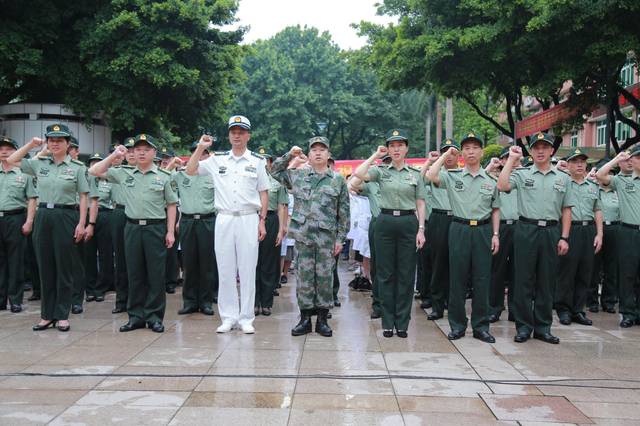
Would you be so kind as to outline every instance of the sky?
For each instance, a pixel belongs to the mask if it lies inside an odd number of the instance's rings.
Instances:
[[[358,37],[355,29],[349,27],[353,23],[358,23],[362,20],[383,24],[392,22],[392,18],[376,16],[376,3],[383,0],[240,0],[239,10],[237,14],[239,21],[238,25],[250,26],[250,30],[245,35],[243,43],[250,43],[260,39],[265,39],[269,38],[288,26],[300,25],[318,28],[322,32],[327,30],[331,33],[333,41],[343,49],[357,49],[366,44],[366,38]]]

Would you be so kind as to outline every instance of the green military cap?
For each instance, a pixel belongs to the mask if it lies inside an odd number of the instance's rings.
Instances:
[[[67,125],[61,124],[53,124],[48,126],[47,125],[45,136],[47,138],[52,137],[56,137],[71,138],[71,133]]]
[[[502,159],[509,156],[509,154],[511,146],[505,146],[501,151],[498,157],[500,159]]]
[[[639,155],[640,155],[640,145],[636,145],[630,152],[630,156],[633,157]]]
[[[99,153],[94,153],[93,155],[89,157],[88,162],[90,163],[93,161],[101,161],[104,159],[102,155]]]
[[[318,144],[318,143],[324,145],[328,150],[330,147],[329,142],[327,138],[325,137],[319,136],[318,136],[310,138],[308,144],[309,149],[311,149],[313,145]]]
[[[272,158],[272,156],[265,151],[267,150],[263,147],[259,147],[261,148],[258,148],[257,153],[266,159],[268,159],[267,160]]]
[[[477,136],[475,132],[471,131],[461,140],[460,144],[461,148],[466,142],[474,141],[479,143],[482,148],[484,145],[483,141]]]
[[[554,145],[555,140],[554,136],[551,135],[547,133],[541,132],[540,132],[530,138],[529,144],[529,148],[532,148],[535,144],[539,142],[543,142],[548,144],[553,147]]]
[[[574,159],[579,158],[581,157],[585,159],[585,160],[589,158],[587,154],[583,152],[580,148],[576,148],[572,153],[567,156],[566,161],[570,161]]]
[[[401,129],[392,129],[387,132],[386,137],[386,142],[387,146],[390,142],[396,141],[400,141],[405,142],[408,146],[408,134],[405,130]]]
[[[386,162],[391,160],[391,156],[389,154],[385,154],[381,159],[381,162],[385,163]]]
[[[175,156],[175,155],[174,151],[167,147],[162,147],[160,150],[160,154],[161,158],[171,158]]]
[[[125,148],[129,149],[134,147],[135,142],[135,138],[133,137],[129,137],[125,139],[124,144]]]
[[[79,148],[79,144],[78,139],[73,136],[70,136],[70,146],[73,147],[80,149]]]
[[[450,148],[455,148],[459,150],[460,150],[460,146],[452,139],[448,138],[442,144],[440,148],[440,153],[444,152]]]
[[[153,136],[149,135],[143,133],[138,135],[134,138],[134,147],[140,143],[145,143],[152,147],[152,148],[157,150],[158,149]]]
[[[0,146],[3,145],[8,145],[12,147],[17,150],[18,149],[18,145],[16,141],[11,138],[5,136],[1,136],[0,139]]]

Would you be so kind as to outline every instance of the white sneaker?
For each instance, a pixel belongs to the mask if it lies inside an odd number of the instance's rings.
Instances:
[[[250,324],[242,324],[241,327],[242,332],[245,334],[254,334],[255,332],[255,328]]]
[[[219,333],[225,333],[229,332],[233,328],[233,324],[230,322],[224,322],[217,328],[216,332]]]

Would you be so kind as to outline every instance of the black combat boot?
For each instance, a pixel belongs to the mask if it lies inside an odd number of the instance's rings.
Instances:
[[[309,310],[301,310],[301,315],[299,323],[294,327],[291,331],[292,336],[299,336],[307,334],[312,332],[311,314]]]
[[[327,316],[330,310],[326,309],[318,309],[318,314],[316,323],[315,332],[325,337],[332,337],[332,330],[329,326],[327,322]]]

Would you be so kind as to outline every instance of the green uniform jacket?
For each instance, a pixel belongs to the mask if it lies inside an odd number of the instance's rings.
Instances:
[[[617,192],[619,204],[620,220],[621,222],[634,225],[640,225],[640,176],[635,174],[629,175],[625,175],[619,174],[611,178],[610,187]]]
[[[171,175],[172,181],[177,189],[180,202],[180,212],[187,214],[207,214],[215,212],[215,192],[213,179],[210,174],[193,176],[187,175],[185,171],[179,171]]]
[[[616,191],[609,189],[604,189],[600,188],[599,194],[601,202],[604,219],[605,222],[614,222],[620,220],[619,208],[619,204],[618,197]]]
[[[32,176],[25,174],[19,169],[14,167],[7,171],[0,169],[0,211],[9,211],[16,210],[27,207],[27,200],[33,198],[37,198],[37,194]]]
[[[491,177],[481,167],[475,176],[466,168],[462,169],[450,170],[441,170],[439,176],[440,181],[438,186],[446,190],[449,198],[453,215],[465,219],[483,220],[491,216],[493,208],[500,208],[499,193],[497,189],[497,182]]]
[[[270,186],[268,190],[268,195],[269,199],[268,206],[268,210],[277,212],[278,205],[288,205],[288,194],[286,188],[270,175],[269,176],[269,182]]]
[[[595,212],[602,210],[602,206],[599,196],[599,190],[598,185],[588,180],[581,183],[578,183],[571,178],[570,184],[571,188],[574,193],[576,198],[576,202],[574,206],[572,206],[572,220],[579,221],[590,221],[595,220]]]
[[[72,159],[68,154],[63,161],[56,165],[52,157],[44,157],[25,159],[21,160],[21,170],[25,173],[35,177],[37,180],[38,196],[41,203],[49,203],[69,205],[73,205],[77,204],[77,195],[83,193],[89,193],[89,186],[87,178],[87,169],[83,163]]]
[[[112,198],[112,191],[114,184],[110,183],[104,179],[99,178],[92,175],[89,180],[90,185],[90,189],[89,198],[98,198],[98,204],[100,208],[114,209],[114,202]]]
[[[391,164],[373,167],[369,171],[370,181],[379,183],[380,190],[380,195],[379,197],[381,209],[402,210],[416,210],[416,199],[425,199],[425,195],[424,186],[421,181],[420,172],[410,167],[406,163],[399,171]]]

